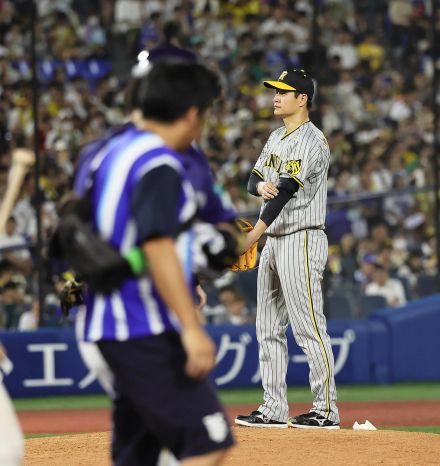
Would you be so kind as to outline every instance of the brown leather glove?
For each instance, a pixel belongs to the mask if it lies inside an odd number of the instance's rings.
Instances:
[[[248,270],[256,267],[257,259],[257,241],[251,245],[249,249],[239,256],[235,262],[231,265],[230,269],[235,272]],[[252,224],[248,221],[244,219],[237,219],[236,222],[238,227],[242,233],[247,233],[254,229],[253,228]]]

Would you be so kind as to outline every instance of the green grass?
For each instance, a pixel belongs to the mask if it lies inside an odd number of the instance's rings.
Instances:
[[[14,405],[17,410],[51,410],[74,409],[85,409],[108,408],[111,406],[110,399],[105,395],[82,395],[78,396],[59,396],[35,398],[25,398],[13,400]]]
[[[338,401],[376,401],[381,400],[388,401],[393,400],[397,401],[414,400],[440,400],[440,383],[404,383],[389,385],[372,385],[338,386]],[[74,396],[14,399],[14,404],[17,410],[45,410],[109,408],[111,403],[106,395],[81,395]],[[226,405],[255,404],[262,402],[263,393],[261,388],[253,388],[251,389],[239,389],[219,390],[220,397]],[[293,387],[288,390],[288,401],[310,403],[312,399],[309,386],[305,387]]]
[[[345,386],[341,385],[337,387],[339,401],[377,401],[382,400],[386,401],[425,400],[440,400],[440,383],[405,383],[389,385],[357,385]],[[250,404],[261,403],[263,395],[262,389],[235,389],[233,390],[219,390],[220,396],[223,402],[228,405]],[[293,387],[288,389],[288,402],[304,403],[311,402],[312,398],[309,386],[305,387]]]
[[[440,426],[399,426],[397,427],[380,427],[379,430],[390,430],[397,431],[416,432],[431,433],[440,435]],[[25,439],[51,437],[69,435],[74,435],[79,433],[72,433],[66,432],[68,433],[46,433],[30,434],[24,435]]]
[[[396,427],[381,427],[380,430],[396,430],[400,431],[417,432],[440,434],[440,426],[400,426]]]
[[[404,383],[388,385],[378,385],[372,386],[368,385],[350,386],[338,386],[338,399],[341,401],[394,401],[417,400],[440,400],[440,383],[436,382],[428,383]]]
[[[30,434],[26,434],[24,437],[25,439],[34,438],[50,437],[61,436],[70,435],[74,435],[77,433],[72,433],[66,432],[68,433],[42,433]]]

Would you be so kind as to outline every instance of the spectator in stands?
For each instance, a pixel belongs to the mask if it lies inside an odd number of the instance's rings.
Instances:
[[[83,39],[87,46],[91,48],[91,53],[98,56],[103,54],[102,49],[106,43],[106,34],[104,28],[100,25],[99,18],[95,15],[90,15],[87,19],[85,25],[81,29],[81,34]]]
[[[2,288],[7,282],[11,281],[14,274],[14,268],[11,262],[7,259],[1,259],[0,262],[0,288]]]
[[[413,296],[417,296],[417,278],[426,274],[425,261],[422,252],[417,250],[410,252],[410,253],[405,263],[400,266],[397,271],[397,276],[405,278],[408,282],[413,295]]]
[[[22,284],[15,281],[10,281],[5,283],[2,289],[2,298],[3,312],[5,320],[5,329],[15,329],[17,328],[20,315],[24,312],[25,303],[24,302],[24,288]]]
[[[254,161],[248,154],[259,153],[271,129],[272,100],[260,92],[262,79],[282,71],[287,64],[307,68],[307,62],[326,62],[320,78],[320,100],[314,103],[334,159],[329,177],[329,200],[338,199],[337,207],[329,209],[327,226],[330,245],[339,245],[344,237],[351,234],[359,249],[355,282],[365,285],[371,280],[370,263],[362,260],[366,254],[378,253],[383,244],[392,245],[391,255],[397,267],[405,262],[407,251],[416,248],[423,250],[423,266],[427,274],[435,274],[437,265],[435,242],[427,213],[431,210],[429,194],[400,193],[409,186],[422,187],[432,185],[433,133],[431,104],[432,54],[429,45],[429,11],[423,2],[397,0],[370,2],[336,1],[324,1],[318,13],[318,35],[311,37],[312,2],[282,2],[198,0],[194,1],[132,0],[104,0],[89,2],[66,0],[38,0],[37,49],[41,84],[39,145],[43,170],[39,182],[49,200],[44,207],[44,237],[54,221],[53,206],[71,180],[72,169],[81,144],[96,138],[110,126],[123,122],[124,76],[128,55],[138,54],[140,46],[174,41],[178,32],[180,44],[200,53],[222,77],[224,93],[221,105],[210,120],[203,146],[212,161],[220,191],[229,191],[238,206],[257,212],[259,206],[244,203],[241,197],[242,183]],[[33,134],[29,36],[26,14],[18,2],[2,0],[0,15],[0,199],[10,164],[10,150],[20,144],[31,145]],[[36,239],[35,178],[28,176],[16,208],[17,232],[30,239]],[[113,63],[112,75],[100,80],[102,63],[95,59],[91,68],[88,57],[98,58],[109,55]],[[354,281],[344,270],[353,268],[335,253],[334,265],[341,262],[345,280]],[[346,197],[360,194],[366,196],[360,203],[340,204]],[[372,193],[386,193],[391,187],[399,192],[390,198],[371,198]],[[378,229],[373,226],[384,220],[388,226]],[[316,46],[317,56],[310,54],[312,43]],[[363,250],[368,241],[373,246]]]
[[[39,317],[39,307],[38,300],[30,296],[26,296],[26,303],[25,307],[19,317],[18,321],[17,330],[22,331],[30,331],[38,329]]]
[[[17,232],[17,223],[15,217],[11,216],[7,221],[4,234],[0,236],[0,258],[8,259],[14,268],[25,275],[29,274],[33,265],[30,253],[27,247],[25,238]],[[10,251],[2,251],[3,248],[17,248]]]
[[[436,236],[432,234],[427,236],[426,241],[422,245],[421,249],[426,259],[424,261],[424,266],[427,274],[432,275],[436,274],[438,259],[436,253]]]
[[[389,307],[398,307],[404,305],[406,301],[404,288],[401,282],[397,279],[390,278],[388,270],[377,262],[374,266],[373,278],[372,282],[367,285],[365,289],[365,294],[369,296],[374,295],[378,295],[385,298]]]
[[[380,69],[383,63],[385,56],[385,50],[383,46],[379,43],[376,35],[372,32],[368,32],[364,40],[358,45],[357,49],[358,55],[360,60],[367,63],[369,68],[373,71]]]
[[[376,251],[379,251],[382,246],[387,246],[390,242],[390,233],[388,225],[384,221],[380,221],[371,226],[371,238],[376,247]]]
[[[3,297],[3,289],[4,288],[0,287],[0,330],[4,330],[6,325],[6,316],[4,308]]]
[[[374,270],[374,266],[376,262],[376,257],[373,253],[368,253],[362,258],[359,269],[355,271],[354,276],[354,281],[360,285],[362,289],[365,289],[367,285],[371,283],[373,279]]]
[[[255,322],[255,312],[247,307],[245,299],[237,289],[232,285],[221,288],[219,292],[218,297],[220,303],[223,308],[223,311],[220,318],[218,318],[218,323],[230,323],[236,325],[247,323]]]
[[[384,201],[384,205],[385,217],[390,226],[396,226],[402,224],[404,220],[416,203],[414,196],[410,193],[401,194],[401,193],[395,196],[387,197]],[[392,185],[392,189],[399,190],[408,187],[408,180],[405,172],[399,170],[394,173]]]
[[[334,43],[331,44],[328,49],[328,57],[334,57],[336,56],[340,58],[341,68],[344,70],[352,70],[359,64],[359,59],[358,52],[354,43],[353,37],[351,33],[347,29],[343,29],[337,32]]]
[[[145,13],[139,0],[116,0],[114,7],[114,23],[113,27],[114,31],[120,33],[125,33],[134,30],[139,27],[142,19]]]
[[[348,281],[353,281],[355,273],[358,268],[358,265],[356,251],[356,241],[354,237],[351,233],[347,233],[342,236],[341,241],[340,261],[341,273],[342,277]]]
[[[388,244],[383,244],[377,249],[376,259],[377,263],[386,269],[391,276],[395,275],[397,271],[397,265],[394,261],[393,250],[392,246]]]

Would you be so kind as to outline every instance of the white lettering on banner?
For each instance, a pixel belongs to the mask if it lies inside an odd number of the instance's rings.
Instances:
[[[78,387],[83,390],[84,389],[93,383],[98,379],[97,375],[93,371],[89,371],[87,375],[78,383]]]
[[[253,340],[250,334],[246,332],[240,335],[238,342],[232,342],[229,334],[223,334],[221,338],[219,348],[216,359],[217,364],[223,359],[229,350],[236,352],[234,361],[229,371],[222,376],[215,379],[215,383],[219,386],[223,385],[233,380],[239,373],[243,366],[246,353],[246,346]]]
[[[343,337],[331,339],[332,346],[339,345],[340,347],[339,352],[336,358],[335,363],[334,372],[335,370],[335,375],[339,373],[342,369],[347,361],[350,347],[350,344],[356,340],[356,334],[352,329],[348,329],[344,331]]]
[[[43,378],[39,379],[25,379],[22,384],[26,387],[42,387],[65,386],[73,385],[74,381],[70,378],[56,378],[55,373],[55,351],[65,351],[68,349],[68,345],[64,343],[45,343],[43,344],[31,344],[26,347],[29,352],[42,352],[43,356]]]
[[[339,351],[336,357],[334,370],[336,375],[341,371],[345,364],[348,358],[350,346],[350,344],[354,342],[356,338],[355,332],[351,329],[346,329],[342,337],[337,337],[331,338],[332,347],[339,346]],[[294,355],[290,358],[291,362],[296,363],[307,363],[307,358],[305,354],[297,354],[299,355]],[[251,381],[253,383],[257,383],[261,381],[261,376],[258,366],[256,373],[252,376]]]

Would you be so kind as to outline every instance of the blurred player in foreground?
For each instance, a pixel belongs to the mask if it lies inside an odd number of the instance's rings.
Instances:
[[[7,392],[3,384],[3,373],[8,374],[12,369],[12,363],[7,357],[4,347],[0,344],[0,466],[21,466],[24,455],[24,446],[23,435],[11,401]]]
[[[215,364],[214,345],[202,328],[191,296],[193,249],[191,223],[197,210],[196,195],[186,176],[179,151],[186,150],[201,133],[205,112],[218,92],[215,76],[200,64],[158,64],[143,79],[139,93],[143,115],[142,130],[134,128],[114,133],[89,164],[88,178],[91,182],[92,215],[98,234],[122,254],[137,245],[142,248],[147,262],[149,275],[123,281],[118,291],[108,293],[90,292],[86,298],[85,336],[87,340],[96,341],[115,378],[113,457],[115,464],[155,464],[162,446],[166,446],[184,464],[220,464],[226,450],[233,442],[224,413],[206,376]],[[80,170],[76,179],[88,173]]]

